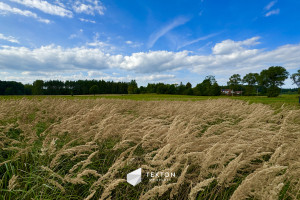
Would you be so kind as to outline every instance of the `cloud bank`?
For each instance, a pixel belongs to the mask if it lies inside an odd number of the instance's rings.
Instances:
[[[1,46],[0,51],[0,71],[14,71],[19,73],[23,72],[32,73],[36,72],[57,74],[81,72],[84,71],[92,71],[99,72],[107,70],[116,71],[120,70],[128,74],[135,74],[155,78],[171,78],[162,73],[170,75],[174,78],[173,74],[180,70],[185,70],[191,73],[221,75],[230,75],[234,73],[240,73],[242,74],[261,70],[273,65],[281,65],[289,69],[295,69],[299,67],[300,59],[300,44],[288,45],[281,46],[273,50],[259,49],[253,47],[259,43],[259,37],[254,37],[241,41],[225,40],[214,45],[210,55],[196,55],[192,52],[184,51],[175,52],[169,51],[155,51],[132,53],[131,55],[111,54],[106,53],[97,48],[91,48],[87,46],[72,48],[64,48],[59,46],[51,45],[33,49],[22,47]]]

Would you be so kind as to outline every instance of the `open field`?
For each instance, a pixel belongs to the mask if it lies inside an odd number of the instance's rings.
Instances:
[[[241,100],[246,101],[250,103],[261,103],[270,105],[276,108],[280,108],[283,104],[287,107],[291,107],[294,109],[300,108],[299,103],[298,95],[281,95],[277,97],[273,98],[269,98],[265,96],[201,96],[179,95],[167,95],[161,94],[163,95],[155,94],[138,94],[136,95],[98,95],[94,96],[92,95],[70,96],[42,96],[44,95],[38,96],[0,96],[0,100],[3,99],[16,99],[25,98],[32,99],[40,98],[38,99],[49,98],[55,98],[78,99],[95,99],[99,98],[112,99],[135,100],[140,101],[199,101],[211,99],[220,99],[227,98],[237,100]]]
[[[215,97],[204,97],[165,95],[134,95],[118,96],[86,96],[72,97],[68,96],[50,97],[43,96],[13,97],[0,97],[0,199],[200,199],[300,199],[300,109],[297,108],[298,100],[295,96],[283,96],[276,98],[254,97]],[[143,172],[142,183],[132,186],[126,182],[126,174],[141,167],[143,171],[162,172],[174,172],[177,176],[167,179],[152,181]],[[154,101],[133,101],[135,100],[156,100]],[[261,102],[266,104],[256,104]]]

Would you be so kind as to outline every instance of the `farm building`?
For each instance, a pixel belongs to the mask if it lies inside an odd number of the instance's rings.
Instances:
[[[221,93],[225,95],[230,95],[228,96],[233,95],[242,95],[242,92],[244,91],[235,91],[231,89],[221,89]]]

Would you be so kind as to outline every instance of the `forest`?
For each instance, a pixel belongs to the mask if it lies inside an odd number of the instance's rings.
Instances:
[[[242,77],[238,74],[233,74],[229,79],[226,86],[220,86],[213,75],[206,76],[204,80],[193,87],[190,82],[177,84],[155,83],[150,83],[146,86],[139,86],[135,80],[131,80],[130,82],[119,82],[99,80],[79,80],[73,81],[49,80],[45,81],[41,80],[36,80],[31,84],[23,84],[19,82],[11,81],[0,81],[0,95],[80,95],[113,94],[143,94],[147,93],[166,94],[192,95],[201,96],[218,96],[222,94],[221,89],[230,89],[233,91],[240,91],[242,95],[248,96],[257,95],[265,95],[269,97],[277,97],[280,93],[285,94],[293,94],[300,93],[300,70],[296,73],[290,75],[288,71],[284,67],[278,66],[273,66],[258,73],[249,73]],[[297,88],[285,89],[280,89],[284,85],[284,81],[290,77]]]

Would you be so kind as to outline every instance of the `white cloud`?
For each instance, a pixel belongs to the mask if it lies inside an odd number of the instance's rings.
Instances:
[[[100,71],[96,71],[92,70],[93,71],[88,71],[88,76],[92,78],[93,78],[105,75],[106,74]]]
[[[280,13],[280,9],[274,9],[276,10],[272,10],[266,13],[265,16],[268,17],[272,15],[276,15]]]
[[[79,18],[79,20],[83,22],[96,23],[96,21],[82,18]]]
[[[10,41],[8,42],[14,43],[18,43],[19,45],[19,41],[15,38],[11,36],[4,36],[4,35],[0,33],[0,39],[3,40]]]
[[[31,8],[35,8],[40,10],[48,14],[61,16],[62,17],[70,17],[70,19],[73,15],[74,14],[70,11],[60,6],[51,4],[46,1],[40,0],[9,0],[26,6]]]
[[[73,5],[73,10],[77,13],[82,13],[91,15],[95,15],[95,11],[96,12],[100,15],[104,15],[104,10],[106,9],[102,4],[101,2],[96,0],[92,1],[91,0],[81,1],[77,0]]]
[[[153,47],[153,46],[159,38],[160,38],[173,29],[181,25],[183,25],[189,21],[191,19],[184,17],[179,17],[177,18],[167,25],[163,27],[157,31],[151,34],[148,42],[148,46],[149,48]]]
[[[134,53],[130,56],[123,56],[122,61],[119,66],[123,69],[127,70],[131,70],[140,73],[150,73],[166,71],[171,70],[179,69],[183,67],[188,67],[190,63],[189,63],[187,59],[189,58],[188,53],[187,51],[178,52],[160,51],[149,51],[151,52],[146,52]]]
[[[86,71],[91,75],[102,76],[93,71],[110,70],[116,72],[122,72],[121,74],[129,74],[133,73],[142,74],[153,79],[166,78],[169,76],[159,77],[164,73],[171,74],[179,70],[184,70],[191,73],[219,75],[223,77],[235,73],[239,73],[244,74],[250,72],[258,72],[261,70],[273,65],[280,65],[290,69],[295,69],[299,67],[300,59],[300,44],[288,45],[281,46],[273,50],[257,49],[252,46],[258,44],[258,37],[254,37],[243,41],[226,40],[215,45],[212,49],[212,54],[208,55],[196,55],[187,51],[174,52],[166,51],[158,51],[140,52],[125,56],[120,54],[112,55],[98,48],[81,47],[73,48],[64,48],[52,45],[33,49],[22,47],[13,47],[3,46],[0,49],[0,71],[12,70],[16,72],[42,72],[56,74],[82,72]],[[168,78],[175,78],[172,75]]]
[[[128,82],[132,80],[136,80],[140,83],[146,84],[150,82],[163,82],[170,81],[174,84],[176,75],[170,74],[163,74],[141,75],[125,75],[121,76],[117,73],[108,74],[101,71],[88,71],[87,73],[83,71],[74,72],[72,73],[68,72],[64,73],[42,72],[38,71],[33,72],[29,71],[24,71],[20,73],[22,74],[16,73],[0,72],[0,76],[3,75],[0,80],[12,81],[16,81],[26,83],[31,83],[35,80],[39,79],[40,80],[60,80],[64,81],[69,80],[91,80],[95,79],[109,81],[117,81]]]
[[[97,31],[94,35],[93,40],[92,42],[87,42],[86,45],[90,47],[96,48],[104,52],[110,52],[116,49],[116,47],[109,43],[109,38],[107,38],[107,41],[103,42],[105,41],[99,41],[99,38],[100,36],[98,32]]]
[[[47,23],[47,24],[51,22],[50,20],[41,18],[42,17],[37,16],[37,14],[27,10],[21,10],[17,8],[12,7],[7,4],[0,2],[0,15],[12,14],[16,14],[28,17],[31,17],[36,19],[41,22],[46,23]]]
[[[49,45],[51,46],[43,46],[39,48],[35,49],[31,49],[24,47],[7,47],[0,49],[0,69],[12,69],[26,71],[59,71],[66,70],[89,69],[93,68],[100,69],[104,69],[110,67],[110,63],[113,63],[114,56],[110,56],[104,53],[98,49],[80,48],[70,48],[65,49],[59,46]]]
[[[275,1],[271,1],[266,7],[265,5],[265,10],[270,10],[277,2],[277,0],[273,0]]]
[[[157,74],[155,75],[143,76],[135,77],[134,79],[138,81],[159,81],[164,80],[171,79],[175,78],[175,75],[171,74]],[[131,78],[130,80],[132,80]]]
[[[99,72],[95,73],[100,75],[101,76],[95,76],[99,79],[107,81],[111,81],[111,80],[115,81],[119,81],[128,82],[132,80],[135,80],[139,82],[145,83],[145,84],[149,82],[163,82],[167,80],[172,80],[177,76],[170,74],[164,74],[146,75],[141,75],[143,76],[138,75],[132,76],[134,75],[120,76],[113,76]],[[91,78],[95,78],[93,77],[88,77]],[[101,75],[99,74],[102,74],[102,77]]]
[[[61,7],[65,8],[66,6],[61,2],[59,1],[61,0],[55,0],[55,2],[53,2]]]
[[[252,38],[242,41],[234,41],[229,39],[227,40],[222,41],[221,43],[217,43],[212,49],[214,54],[218,55],[227,54],[231,54],[245,49],[245,46],[251,46],[259,44],[258,39],[259,41],[260,37],[252,37]]]
[[[134,42],[129,40],[124,42],[130,47],[133,48],[137,48],[142,46],[143,44],[144,43]]]
[[[110,47],[111,46],[107,43],[100,41],[95,41],[93,42],[87,43],[88,46],[102,48],[106,47]]]

